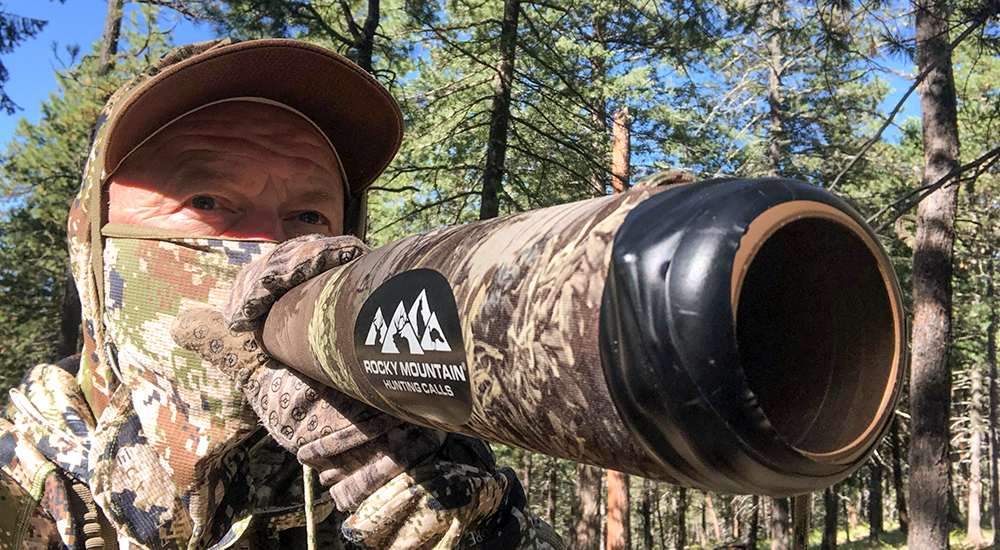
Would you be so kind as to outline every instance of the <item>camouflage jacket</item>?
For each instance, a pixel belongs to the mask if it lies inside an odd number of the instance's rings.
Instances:
[[[28,371],[18,388],[11,390],[11,400],[0,423],[0,550],[18,550],[143,548],[271,548],[280,541],[285,548],[304,537],[303,529],[293,529],[304,524],[301,466],[261,430],[222,458],[214,487],[224,500],[207,526],[192,530],[191,518],[178,517],[164,525],[163,516],[171,512],[153,507],[145,511],[140,501],[148,491],[161,492],[173,489],[156,481],[168,478],[166,471],[153,474],[148,470],[161,468],[156,461],[142,460],[150,451],[133,409],[126,405],[114,423],[100,429],[72,373],[79,361],[78,357],[58,364],[42,364]],[[124,467],[120,473],[132,480],[134,489],[116,492],[112,499],[119,513],[133,519],[130,532],[115,529],[95,503],[91,487],[102,483],[100,477],[110,475],[116,464]],[[327,494],[323,493],[316,506],[320,535],[323,548],[343,548],[339,530],[344,517],[335,511]],[[152,535],[171,532],[179,536],[173,539]],[[113,399],[109,409],[123,398]]]

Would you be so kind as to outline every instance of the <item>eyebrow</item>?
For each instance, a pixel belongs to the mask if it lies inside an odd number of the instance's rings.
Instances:
[[[317,189],[319,190],[309,191],[298,197],[298,199],[304,202],[315,203],[336,202],[336,196],[325,190]]]
[[[212,168],[203,163],[186,163],[182,162],[178,168],[178,174],[186,181],[190,179],[211,180],[222,180],[232,182],[232,178],[221,171]]]

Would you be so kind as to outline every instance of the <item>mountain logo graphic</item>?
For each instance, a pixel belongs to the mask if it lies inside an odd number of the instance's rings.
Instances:
[[[422,290],[412,305],[408,309],[401,300],[393,312],[391,319],[387,323],[381,307],[377,309],[364,343],[365,346],[381,346],[381,354],[400,354],[402,349],[412,355],[422,355],[430,351],[445,352],[452,351],[439,322],[437,315],[431,308],[428,302],[426,290]]]

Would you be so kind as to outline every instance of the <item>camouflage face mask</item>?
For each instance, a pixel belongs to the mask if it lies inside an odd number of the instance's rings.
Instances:
[[[180,454],[190,454],[184,462],[191,464],[222,449],[256,428],[258,423],[244,402],[244,397],[231,380],[215,367],[176,345],[170,334],[170,327],[179,311],[193,307],[209,307],[221,310],[235,277],[243,266],[273,249],[275,242],[197,237],[155,228],[121,224],[108,224],[101,230],[105,240],[103,255],[104,277],[104,322],[106,329],[106,351],[119,379],[128,387],[145,436],[162,460],[177,465]]]

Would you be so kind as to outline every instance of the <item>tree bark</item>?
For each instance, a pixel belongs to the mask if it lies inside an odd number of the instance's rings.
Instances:
[[[752,509],[747,532],[747,547],[751,550],[757,550],[758,534],[758,528],[760,520],[760,511],[761,501],[759,495],[753,495],[752,500]]]
[[[715,541],[720,542],[722,540],[719,523],[710,494],[707,492],[704,494],[706,509],[708,516],[713,528],[713,532],[715,536]]]
[[[603,196],[607,193],[608,181],[606,146],[607,113],[607,99],[599,92],[590,104],[590,115],[594,139],[593,144],[593,157],[590,162],[591,185],[594,196]],[[606,58],[598,56],[590,57],[590,85],[596,90],[603,89],[603,79],[606,73]],[[606,32],[606,18],[598,15],[593,18],[593,31],[597,40],[602,41]]]
[[[117,53],[120,34],[124,0],[108,0],[108,9],[105,22],[105,26],[101,43],[97,72],[98,76],[105,76],[113,70]]]
[[[844,515],[845,541],[849,544],[851,540],[852,516],[847,500],[844,500],[843,503]]]
[[[550,456],[547,465],[546,499],[545,518],[549,525],[556,526],[556,514],[558,495],[558,459]]]
[[[881,464],[876,457],[872,457],[869,461],[869,483],[868,516],[870,528],[869,535],[869,540],[873,543],[881,538],[883,534],[883,506],[882,495],[883,485],[882,481],[883,475],[883,469]]]
[[[616,113],[614,118],[613,129],[612,172],[612,183],[613,193],[621,193],[630,186],[630,114],[627,106],[623,106]]]
[[[380,21],[380,0],[369,0],[367,14],[359,36],[357,37],[355,49],[357,57],[356,61],[359,66],[371,75],[374,71],[373,64],[374,45],[377,29]]]
[[[781,498],[772,500],[772,510],[770,527],[771,545],[771,550],[789,550],[789,506],[788,499]]]
[[[910,522],[907,545],[911,548],[949,549],[949,426],[951,375],[949,367],[952,297],[952,265],[958,186],[950,182],[921,201],[917,211],[917,230],[914,244],[912,277],[914,310],[910,388],[911,436],[909,457],[910,469]],[[918,73],[928,72],[928,76],[920,86],[925,167],[923,181],[925,185],[936,182],[959,165],[959,141],[957,123],[957,109],[949,40],[947,5],[943,0],[914,0]]]
[[[990,320],[987,338],[987,360],[989,371],[989,425],[988,434],[990,454],[990,484],[989,495],[991,523],[993,533],[993,544],[995,547],[1000,539],[998,532],[1000,528],[1000,476],[997,469],[1000,464],[998,444],[998,409],[1000,405],[997,384],[997,361],[996,336],[998,315],[994,297],[994,262],[989,260],[989,275],[987,291],[987,299],[990,306]]]
[[[739,504],[737,498],[731,498],[732,516],[732,540],[739,540],[740,527],[740,523]]]
[[[606,550],[629,550],[631,545],[630,536],[629,476],[627,474],[607,469],[607,529]]]
[[[489,125],[489,134],[480,209],[480,219],[489,219],[499,216],[499,197],[502,190],[505,167],[505,158],[510,117],[510,107],[517,39],[518,19],[520,8],[520,0],[504,0],[504,9],[499,42],[499,56],[493,94]]]
[[[901,445],[899,439],[899,417],[894,417],[890,427],[890,437],[893,465],[893,480],[895,496],[896,496],[895,503],[901,531],[905,534],[908,532],[909,519],[907,509],[902,468],[901,449]]]
[[[768,176],[773,177],[780,176],[785,158],[782,144],[784,137],[784,116],[781,109],[783,46],[782,42],[783,34],[781,29],[783,16],[784,4],[783,0],[773,0],[771,7],[771,27],[769,31],[771,35],[768,45],[768,51],[770,59],[769,72],[768,102],[769,106],[768,158],[769,165]]]
[[[687,497],[687,488],[680,487],[678,490],[677,507],[677,516],[676,523],[677,533],[675,543],[675,550],[684,550],[687,542],[687,525],[686,520],[688,504]]]
[[[641,515],[643,543],[642,548],[645,550],[653,550],[654,546],[653,525],[653,519],[654,499],[653,495],[654,489],[654,485],[652,481],[643,477],[642,484],[642,488]]]
[[[583,464],[579,464],[576,470],[575,491],[578,507],[573,514],[575,521],[572,527],[572,543],[568,547],[581,550],[598,550],[600,546],[601,520],[600,507],[600,494],[602,470],[596,467]]]
[[[794,507],[794,525],[792,546],[793,550],[808,550],[808,540],[810,521],[810,516],[811,494],[797,496],[793,499]]]
[[[836,486],[829,487],[824,490],[824,527],[821,545],[821,550],[835,550],[837,545],[837,530],[838,526],[837,511],[837,501]]]
[[[979,546],[984,542],[981,524],[982,477],[981,472],[982,448],[982,396],[981,379],[978,365],[974,365],[971,372],[969,441],[970,453],[969,487],[968,496],[968,520],[966,534],[966,544],[970,546]]]
[[[699,534],[699,540],[700,544],[703,548],[708,546],[708,531],[706,517],[707,516],[706,509],[706,504],[703,499],[701,510],[698,534]]]
[[[522,465],[523,467],[521,483],[524,491],[526,500],[530,505],[530,501],[533,460],[533,453],[525,451],[522,461]]]

